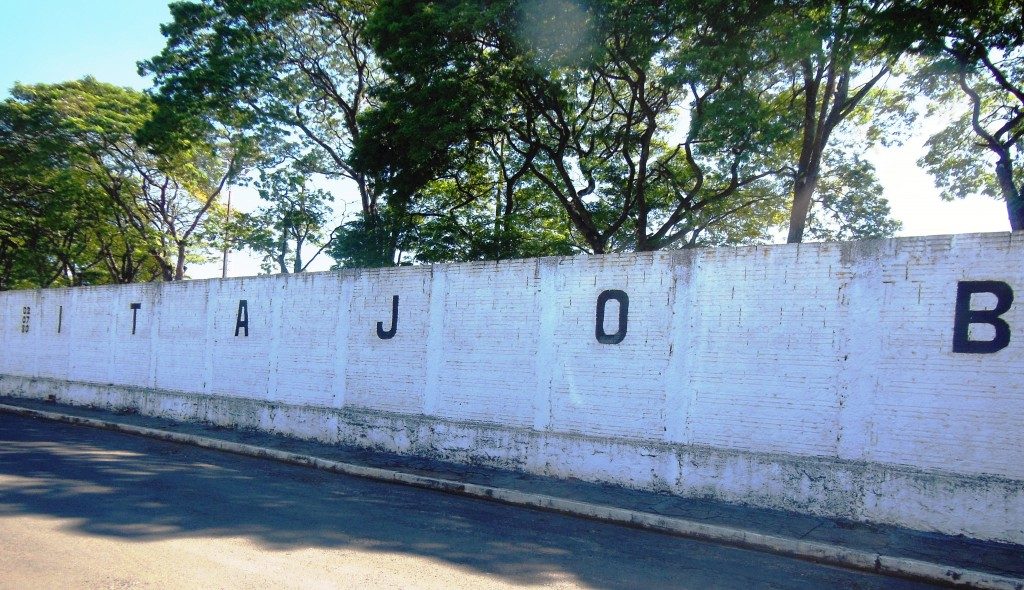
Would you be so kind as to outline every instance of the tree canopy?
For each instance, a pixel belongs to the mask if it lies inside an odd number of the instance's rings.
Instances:
[[[366,21],[375,4],[372,0],[268,0],[256,3],[243,0],[208,0],[171,3],[173,22],[162,27],[168,42],[161,54],[139,65],[141,72],[154,75],[157,87],[157,120],[185,135],[200,133],[213,124],[245,131],[258,142],[273,146],[263,151],[280,160],[303,159],[305,170],[353,182],[360,202],[359,226],[363,234],[352,240],[362,245],[364,262],[374,265],[391,264],[399,236],[388,203],[384,203],[373,179],[348,162],[352,146],[361,134],[360,115],[374,102],[369,89],[379,82],[379,68],[365,38]]]
[[[226,181],[238,171],[238,154],[215,141],[179,143],[175,151],[156,152],[139,143],[136,136],[151,118],[155,106],[144,93],[87,79],[54,85],[15,86],[11,97],[0,105],[0,149],[5,155],[0,184],[8,224],[0,240],[6,273],[0,285],[74,285],[159,279],[181,280],[189,257],[200,256],[208,245],[200,238],[209,213]]]
[[[896,143],[919,110],[957,113],[928,143],[920,165],[932,174],[946,199],[981,193],[1005,200],[1012,230],[1024,229],[1024,170],[1020,158],[1024,128],[1024,8],[1019,0],[568,0],[185,0],[172,3],[164,50],[138,65],[156,84],[147,94],[88,79],[57,84],[18,85],[0,105],[0,288],[183,279],[189,262],[203,260],[219,247],[246,247],[263,257],[266,271],[302,272],[316,256],[329,255],[341,266],[363,266],[660,249],[787,240],[840,240],[890,236],[899,230],[865,150],[875,143]],[[226,221],[221,201],[229,182],[254,182],[266,206]],[[348,183],[358,205],[354,213],[332,222],[331,203],[341,200],[318,187],[322,180]]]
[[[568,224],[570,241],[580,250],[599,252],[740,241],[762,237],[777,217],[758,215],[758,223],[732,223],[777,198],[771,177],[779,171],[761,154],[790,132],[761,96],[775,81],[755,68],[752,44],[769,42],[772,31],[758,25],[768,16],[762,2],[721,4],[721,10],[695,10],[691,2],[590,2],[586,9],[572,2],[537,3],[460,0],[437,2],[386,0],[379,5],[367,28],[388,78],[378,91],[382,105],[364,115],[364,132],[352,160],[375,176],[395,201],[413,201],[440,179],[459,190],[464,200],[487,199],[498,191],[510,202],[521,192],[542,193],[559,205]]]
[[[990,0],[978,3],[959,0],[930,0],[926,2],[897,2],[891,11],[892,20],[905,24],[894,33],[910,40],[921,59],[919,72],[911,79],[916,88],[934,100],[931,108],[936,109],[960,102],[964,104],[963,112],[927,142],[928,151],[919,163],[934,176],[943,196],[950,199],[980,193],[1004,200],[1012,231],[1024,230],[1024,163],[1020,160],[1024,145],[1024,4],[1019,0]]]

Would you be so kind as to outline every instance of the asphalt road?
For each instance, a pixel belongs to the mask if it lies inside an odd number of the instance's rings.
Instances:
[[[918,588],[918,584],[602,523],[355,478],[104,431],[0,414],[0,588],[377,588],[542,587],[569,588]]]

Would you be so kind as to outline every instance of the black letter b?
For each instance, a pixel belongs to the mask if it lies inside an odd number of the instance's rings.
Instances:
[[[1013,300],[1013,291],[1007,283],[999,281],[962,281],[958,283],[953,334],[953,353],[994,353],[1008,346],[1010,341],[1010,327],[1007,322],[999,317],[1011,308]],[[992,325],[996,334],[991,341],[969,340],[969,325],[982,323]],[[988,293],[996,296],[997,300],[995,308],[991,310],[971,310],[971,296],[976,293]]]

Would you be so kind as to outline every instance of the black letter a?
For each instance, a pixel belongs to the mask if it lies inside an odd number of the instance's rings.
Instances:
[[[239,302],[236,322],[236,326],[234,335],[237,337],[240,329],[244,329],[244,336],[248,337],[248,321],[249,323],[247,304],[247,300],[240,300]]]
[[[998,317],[1010,309],[1013,301],[1013,292],[1008,284],[998,281],[962,281],[958,283],[953,334],[953,353],[994,353],[1008,346],[1010,339],[1010,328],[1006,321]],[[969,340],[969,325],[980,323],[990,324],[996,330],[993,340],[983,341]],[[997,300],[995,308],[991,310],[971,310],[971,296],[976,293],[989,293],[996,296]]]

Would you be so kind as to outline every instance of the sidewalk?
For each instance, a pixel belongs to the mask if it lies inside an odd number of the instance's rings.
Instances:
[[[261,432],[239,430],[16,398],[0,397],[0,411],[60,414],[49,418],[81,423],[83,419],[99,421],[87,424],[290,462],[356,475],[577,515],[847,567],[957,586],[1024,590],[1024,547],[976,541],[958,537],[739,506],[703,499],[691,499],[570,480],[562,480],[478,466],[470,466],[370,450],[307,441]]]

